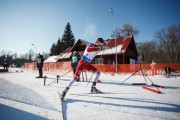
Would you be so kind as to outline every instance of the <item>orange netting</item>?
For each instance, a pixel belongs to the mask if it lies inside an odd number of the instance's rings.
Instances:
[[[61,73],[65,71],[66,72],[72,69],[71,67],[71,63],[69,62],[59,62],[53,63],[55,62],[50,62],[48,63],[44,63],[43,70],[43,71],[47,71],[45,72],[55,74]],[[117,72],[120,73],[131,73],[135,72],[140,69],[140,64],[118,64],[117,68]],[[176,64],[157,64],[156,66],[157,74],[163,74],[165,69],[165,67],[167,67],[171,68],[172,71],[180,71],[180,63]],[[115,73],[116,71],[116,65],[108,64],[93,64],[100,72],[107,73]],[[25,70],[30,71],[35,71],[37,70],[35,62],[30,62],[32,63],[25,63]],[[144,72],[149,75],[151,74],[151,69],[150,64],[141,64],[141,67]]]

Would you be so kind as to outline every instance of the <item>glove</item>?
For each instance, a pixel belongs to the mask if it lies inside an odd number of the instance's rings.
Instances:
[[[103,45],[102,50],[108,49],[108,47],[104,46]]]
[[[99,44],[102,48],[103,45],[104,44],[100,42]]]

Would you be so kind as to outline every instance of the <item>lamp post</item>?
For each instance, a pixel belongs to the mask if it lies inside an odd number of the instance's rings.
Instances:
[[[30,44],[36,48],[35,58],[36,60],[37,50],[37,46],[33,44]]]
[[[116,74],[118,72],[117,69],[118,71],[117,64],[117,49],[116,36],[116,19],[114,14],[112,8],[107,9],[109,10],[109,11],[113,16],[114,20],[114,24],[115,36],[115,40],[116,54],[115,56],[116,62],[115,61],[116,66]]]

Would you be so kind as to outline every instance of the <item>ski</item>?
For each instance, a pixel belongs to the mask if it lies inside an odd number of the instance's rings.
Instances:
[[[104,92],[91,92],[88,94],[104,94]]]
[[[61,98],[61,94],[58,92],[61,104],[61,111],[63,120],[65,120],[65,116],[64,107],[63,103],[64,105],[64,99]]]

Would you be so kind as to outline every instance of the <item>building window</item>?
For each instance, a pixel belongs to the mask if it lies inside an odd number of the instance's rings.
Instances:
[[[112,60],[107,60],[107,64],[112,64]]]
[[[104,62],[104,58],[95,58],[95,64],[103,64]]]

